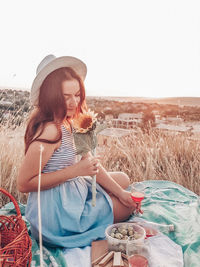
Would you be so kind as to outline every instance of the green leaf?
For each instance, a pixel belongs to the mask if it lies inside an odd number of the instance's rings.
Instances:
[[[97,142],[97,138],[95,133],[93,132],[95,131],[90,131],[86,133],[75,133],[74,136],[74,140],[77,152],[77,154],[85,155],[86,154],[90,151],[94,150],[96,148]]]
[[[107,128],[107,124],[105,123],[101,124],[97,124],[95,130],[96,134],[97,134],[103,130]]]
[[[107,124],[105,123],[103,124],[96,124],[93,130],[91,130],[86,133],[74,133],[74,140],[76,148],[77,154],[85,155],[86,154],[90,151],[92,151],[96,148],[97,144],[97,134],[106,128],[107,128]]]

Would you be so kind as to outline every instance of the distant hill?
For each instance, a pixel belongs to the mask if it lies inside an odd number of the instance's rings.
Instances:
[[[149,103],[168,104],[185,106],[200,106],[200,97],[176,97],[160,98],[156,98],[138,97],[124,97],[106,96],[101,96],[97,97],[93,96],[88,96],[88,98],[103,99],[115,101],[126,102],[133,102],[138,103],[136,102],[145,103]]]
[[[89,100],[91,99],[102,100],[115,101],[124,102],[143,103],[151,104],[153,103],[162,104],[167,105],[165,104],[172,105],[191,106],[195,106],[200,107],[200,97],[175,97],[159,98],[139,97],[131,97],[113,96],[87,96],[88,101]],[[19,92],[21,91],[21,94],[24,94],[22,93],[23,91],[25,95],[29,95],[30,93],[30,91],[25,88],[8,88],[0,86],[0,93],[4,91],[10,91],[8,90]]]
[[[161,104],[170,104],[186,106],[200,106],[200,97],[170,97],[168,98],[160,98],[156,99],[156,103]]]
[[[27,88],[17,87],[12,87],[12,88],[8,86],[0,86],[0,91],[8,90],[12,90],[15,91],[13,90],[20,91],[25,91],[29,92],[31,91]]]

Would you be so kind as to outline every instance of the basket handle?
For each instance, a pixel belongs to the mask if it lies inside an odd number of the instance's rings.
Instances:
[[[9,192],[4,189],[0,187],[0,192],[4,193],[7,197],[8,196],[13,203],[15,207],[17,214],[18,217],[22,217],[20,209],[18,204],[16,200]]]

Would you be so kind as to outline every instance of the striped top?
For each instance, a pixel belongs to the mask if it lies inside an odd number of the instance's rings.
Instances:
[[[62,124],[61,128],[62,134],[61,144],[60,147],[56,150],[54,152],[51,157],[48,161],[44,167],[42,172],[45,173],[52,172],[63,169],[68,166],[75,164],[76,160],[76,153],[75,146],[73,138],[73,134],[66,130],[66,129]]]

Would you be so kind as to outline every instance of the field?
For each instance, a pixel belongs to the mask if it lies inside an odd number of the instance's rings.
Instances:
[[[117,140],[116,144],[113,145],[104,149],[105,159],[104,157],[103,164],[107,170],[120,170],[125,172],[128,174],[132,181],[149,180],[168,180],[180,184],[194,192],[200,195],[200,184],[199,186],[200,170],[199,162],[200,158],[200,140],[193,140],[185,133],[178,135],[174,134],[170,135],[152,128],[149,133],[144,133],[138,128],[137,134],[127,137],[122,140]]]
[[[139,127],[137,133],[123,139],[116,139],[115,143],[111,146],[107,146],[103,147],[103,154],[102,165],[109,171],[123,171],[127,173],[132,181],[136,181],[152,179],[162,179],[172,181],[182,185],[200,195],[200,188],[199,184],[200,174],[200,141],[196,140],[196,141],[189,139],[186,133],[178,135],[169,135],[154,129],[150,129],[149,134],[142,132]],[[16,179],[19,167],[23,158],[24,150],[23,136],[25,127],[24,124],[14,129],[5,125],[1,127],[0,136],[0,162],[1,166],[0,171],[0,186],[7,190],[19,201],[26,204],[27,194],[19,193],[16,189]],[[1,207],[7,201],[1,194],[0,205]]]
[[[16,179],[21,162],[23,157],[24,151],[24,144],[23,140],[24,128],[23,126],[15,128],[15,129],[6,126],[8,125],[3,125],[5,126],[1,126],[0,131],[0,187],[2,187],[12,194],[18,201],[22,202],[22,203],[26,201],[28,195],[19,193],[16,189]],[[5,198],[1,193],[0,198],[0,208],[5,202]]]
[[[137,125],[134,129],[132,135],[122,138],[115,138],[115,142],[110,146],[105,145],[98,148],[97,151],[103,151],[102,164],[108,171],[123,171],[129,175],[131,181],[136,181],[157,179],[168,180],[178,183],[200,195],[200,187],[199,183],[200,177],[200,137],[195,137],[195,133],[189,131],[181,132],[171,131],[170,134],[163,130],[155,127],[150,127],[146,132],[142,127]],[[7,89],[0,91],[0,186],[8,190],[19,202],[26,203],[27,195],[19,193],[16,188],[16,179],[18,172],[24,153],[24,143],[23,139],[27,117],[30,111],[29,98],[29,92]],[[115,117],[124,112],[137,113],[143,111],[145,120],[142,122],[148,123],[154,113],[159,114],[161,119],[165,119],[169,116],[180,117],[185,124],[198,123],[200,119],[200,108],[195,105],[199,102],[199,98],[194,99],[190,98],[184,98],[170,99],[170,101],[178,102],[183,105],[180,106],[169,104],[164,105],[152,103],[140,103],[132,101],[131,98],[125,99],[98,98],[92,97],[87,99],[90,108],[91,108],[100,115],[100,120],[104,120],[107,113]],[[8,200],[0,193],[0,207]],[[191,103],[195,103],[193,108]],[[185,106],[186,102],[189,106]]]

